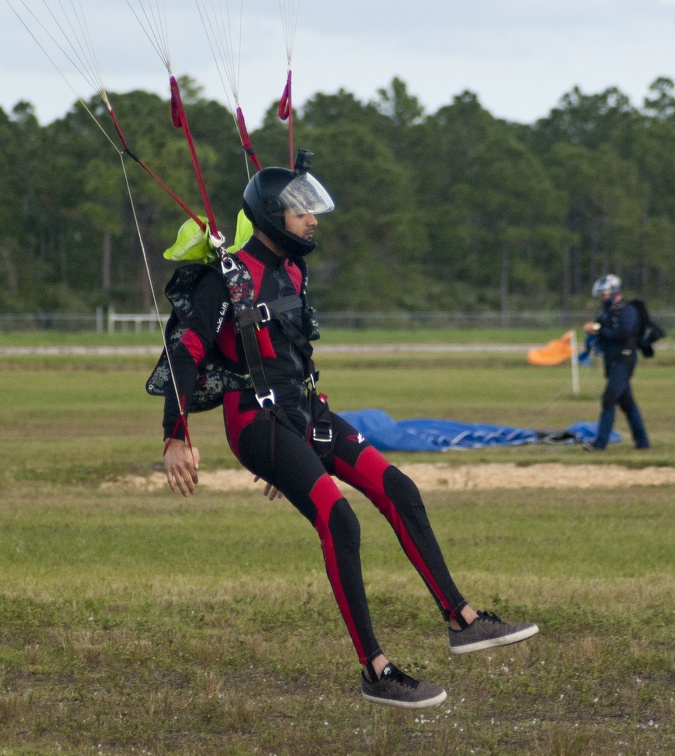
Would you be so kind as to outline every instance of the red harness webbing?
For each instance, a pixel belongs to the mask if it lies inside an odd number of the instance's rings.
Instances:
[[[195,173],[204,205],[205,210],[210,226],[210,234],[215,237],[218,237],[218,232],[214,216],[199,164],[197,155],[180,94],[178,83],[173,75],[170,79],[171,93],[171,112],[173,125],[178,128],[182,128],[187,141],[191,156]]]
[[[125,137],[119,124],[113,109],[109,108],[108,110],[125,153],[127,154],[145,170],[165,191],[170,196],[199,226],[202,231],[206,231],[206,224],[147,166],[128,146]]]
[[[179,417],[174,426],[170,435],[167,439],[164,447],[163,456],[166,455],[167,450],[170,443],[176,436],[176,434],[181,426],[184,430],[185,434],[185,440],[191,453],[192,453],[192,446],[188,427],[184,412],[185,402],[186,398],[183,396],[181,403],[181,409]]]
[[[236,120],[241,142],[243,148],[254,164],[258,171],[262,170],[262,167],[252,146],[250,138],[247,129],[243,113],[240,107],[237,107],[236,114]]]
[[[281,120],[288,120],[289,126],[289,143],[290,165],[292,169],[294,162],[293,127],[292,98],[292,72],[289,67],[286,84],[278,107],[278,115]]]

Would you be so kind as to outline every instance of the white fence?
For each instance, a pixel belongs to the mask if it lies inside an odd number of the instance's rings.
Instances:
[[[484,329],[501,328],[558,329],[562,332],[574,328],[578,328],[595,313],[585,312],[540,311],[532,312],[486,312],[478,313],[456,312],[320,312],[319,317],[321,327],[325,329],[340,328],[359,330],[377,328],[390,330],[403,329],[432,330],[438,328]],[[113,333],[117,331],[157,331],[161,325],[156,313],[118,313],[111,306],[107,311],[99,307],[94,314],[49,314],[45,313],[18,315],[0,314],[0,331],[50,330],[55,331],[92,331]],[[675,333],[675,311],[652,311],[652,316],[666,331],[671,339]],[[168,318],[168,314],[163,314],[160,318],[163,328]]]
[[[107,329],[109,333],[114,333],[117,329],[118,323],[123,331],[130,330],[130,326],[133,325],[133,331],[138,332],[145,330],[156,331],[161,324],[162,329],[168,320],[168,315],[162,315],[158,316],[155,312],[146,313],[116,314],[114,307],[109,307],[107,315]]]

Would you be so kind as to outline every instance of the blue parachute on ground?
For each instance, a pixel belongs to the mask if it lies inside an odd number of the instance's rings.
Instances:
[[[463,423],[450,420],[426,419],[413,419],[394,421],[386,412],[376,409],[343,412],[339,414],[380,451],[446,451],[452,449],[470,449],[500,446],[513,446],[537,443],[562,444],[567,443],[581,443],[593,440],[597,432],[597,422],[577,422],[562,431],[538,430],[480,423],[476,424]],[[621,441],[621,435],[613,430],[610,438],[611,442]]]

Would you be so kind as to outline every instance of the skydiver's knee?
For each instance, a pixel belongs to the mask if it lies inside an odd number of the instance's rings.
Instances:
[[[610,389],[606,389],[603,394],[602,399],[602,410],[610,410],[616,405],[617,401],[617,397],[615,392]]]
[[[421,499],[418,487],[411,478],[406,475],[394,466],[390,466],[385,472],[384,477],[384,486],[387,497],[398,504],[405,503],[421,503]]]
[[[619,400],[619,405],[623,411],[623,412],[627,414],[631,412],[636,405],[633,396],[629,393],[625,393]]]
[[[334,542],[338,542],[347,547],[357,550],[360,546],[360,524],[356,515],[350,506],[346,499],[342,498],[335,503],[331,511],[329,522],[329,528],[333,538]]]

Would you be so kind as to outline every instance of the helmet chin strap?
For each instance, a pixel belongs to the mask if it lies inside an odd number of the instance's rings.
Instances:
[[[316,242],[312,241],[308,242],[297,236],[287,231],[284,240],[279,242],[279,246],[283,248],[284,251],[289,258],[294,257],[303,257],[307,255],[317,247]]]
[[[310,246],[303,248],[294,248],[287,251],[289,257],[304,257],[311,253],[316,248],[316,244],[312,245],[314,246]]]

